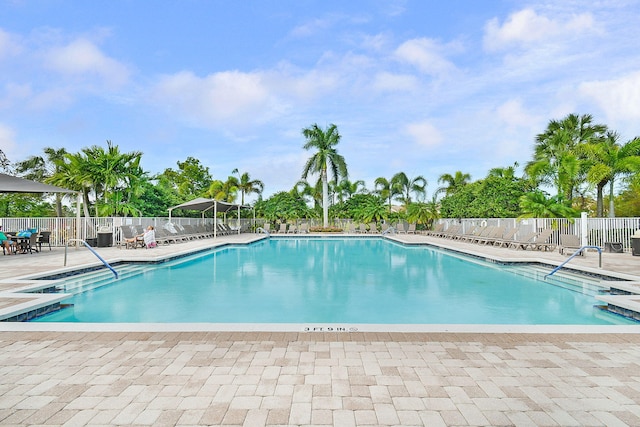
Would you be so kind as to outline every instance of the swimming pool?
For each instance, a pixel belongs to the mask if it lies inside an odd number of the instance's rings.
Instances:
[[[385,239],[321,238],[272,238],[249,245],[230,246],[156,265],[138,264],[117,267],[122,278],[99,277],[102,273],[68,278],[64,283],[64,291],[75,294],[66,301],[69,307],[35,320],[40,322],[157,323],[203,322],[224,323],[461,324],[584,325],[638,324],[595,308],[597,288],[592,280],[585,278],[553,276],[553,284],[539,279],[551,269],[540,271],[533,267],[505,266],[461,256],[426,246],[413,247],[397,244]]]

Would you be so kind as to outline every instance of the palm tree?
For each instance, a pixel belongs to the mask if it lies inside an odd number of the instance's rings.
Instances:
[[[354,195],[365,191],[365,182],[362,180],[358,180],[354,182],[349,181],[349,180],[345,178],[341,180],[335,188],[336,193],[339,201],[342,202],[346,199],[348,200],[350,198]]]
[[[427,182],[425,178],[421,176],[418,176],[412,179],[408,178],[404,172],[399,172],[392,177],[391,182],[392,187],[398,196],[398,200],[404,203],[406,210],[411,202],[411,193],[415,193],[418,198],[425,195],[426,191]]]
[[[576,147],[583,144],[592,143],[599,140],[606,131],[606,125],[593,124],[593,116],[586,114],[581,116],[570,114],[560,121],[551,120],[543,133],[537,135],[534,150],[534,159],[524,168],[528,175],[534,179],[555,186],[558,194],[571,205],[575,189],[583,179],[585,172],[584,164],[578,156]]]
[[[232,174],[235,173],[239,175],[238,186],[237,184],[238,189],[241,193],[241,204],[244,205],[245,199],[245,194],[250,194],[252,193],[261,194],[264,188],[263,182],[259,180],[251,180],[249,173],[245,172],[240,175],[237,168],[232,171]]]
[[[499,167],[493,168],[489,170],[488,176],[493,177],[503,178],[513,180],[517,177],[515,175],[517,167],[519,166],[518,162],[514,162],[513,166],[503,167]]]
[[[49,147],[45,147],[44,150],[45,157],[41,156],[31,156],[25,160],[16,164],[16,172],[23,174],[24,178],[40,182],[48,182],[51,178],[59,169],[57,162],[61,161],[67,153],[64,148],[56,149]],[[62,194],[55,193],[56,213],[58,217],[62,217]]]
[[[392,209],[392,200],[398,193],[396,188],[392,184],[392,182],[383,177],[379,177],[374,181],[375,191],[380,197],[384,199],[388,202],[388,207],[390,213]]]
[[[302,132],[307,142],[302,146],[306,150],[314,149],[316,152],[306,163],[303,170],[302,177],[305,180],[310,173],[319,173],[322,183],[323,205],[323,226],[328,228],[328,207],[329,203],[328,186],[328,171],[330,168],[332,175],[332,179],[337,182],[339,178],[348,178],[347,166],[343,157],[339,155],[335,147],[340,141],[341,137],[335,124],[331,124],[323,131],[317,124],[313,124],[310,128],[304,128]]]
[[[604,207],[603,198],[603,191],[606,184],[609,183],[609,217],[615,217],[614,204],[614,183],[617,176],[624,175],[628,175],[640,171],[640,137],[636,137],[622,145],[618,144],[619,136],[618,132],[608,131],[603,139],[599,142],[583,145],[582,150],[587,158],[593,162],[587,173],[587,180],[596,185],[597,191],[597,216],[603,216]]]
[[[215,180],[211,183],[209,188],[206,193],[206,195],[216,200],[224,202],[233,203],[235,200],[239,186],[238,188],[239,183],[236,177],[229,176],[227,181]]]
[[[456,171],[454,175],[448,174],[444,174],[439,177],[438,182],[440,184],[446,184],[446,186],[439,187],[435,192],[435,195],[439,194],[444,192],[446,196],[451,194],[464,185],[468,184],[469,180],[471,179],[471,175],[460,171]]]
[[[6,171],[8,171],[10,163],[10,162],[3,151],[3,150],[0,149],[0,169]]]
[[[522,213],[518,218],[565,218],[572,219],[578,214],[575,210],[566,205],[563,201],[561,195],[548,198],[542,191],[535,191],[521,196],[520,201],[520,206]]]

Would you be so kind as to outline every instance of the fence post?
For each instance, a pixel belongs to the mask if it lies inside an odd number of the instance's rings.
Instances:
[[[587,219],[588,215],[587,212],[582,211],[581,214],[580,230],[581,236],[581,245],[584,246],[588,245],[588,228]]]

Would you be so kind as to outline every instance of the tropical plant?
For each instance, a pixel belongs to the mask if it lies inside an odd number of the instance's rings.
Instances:
[[[343,201],[352,197],[354,195],[366,191],[365,184],[364,180],[359,180],[352,182],[345,178],[338,183],[335,189],[339,203]]]
[[[572,220],[578,215],[577,211],[567,205],[562,199],[561,195],[551,197],[547,197],[543,192],[539,190],[522,195],[520,199],[521,215],[517,218],[566,218]]]
[[[241,204],[244,205],[245,201],[245,194],[249,194],[254,193],[260,195],[264,189],[264,185],[262,181],[258,180],[252,180],[248,172],[240,174],[237,168],[232,171],[232,173],[238,174],[238,183],[237,187],[241,194]]]
[[[375,221],[376,223],[388,217],[388,211],[384,200],[380,197],[373,195],[366,195],[357,206],[354,207],[353,211],[353,219],[360,222],[366,223]]]
[[[343,156],[339,155],[335,147],[340,141],[341,137],[335,124],[331,124],[324,130],[320,128],[316,123],[311,126],[302,130],[302,132],[307,142],[302,146],[306,150],[315,150],[316,152],[308,160],[303,168],[302,179],[306,179],[310,173],[319,173],[322,184],[323,227],[328,227],[328,209],[329,205],[328,184],[328,171],[330,170],[332,175],[332,179],[337,182],[340,178],[348,178],[347,166]]]
[[[601,141],[583,145],[581,150],[590,162],[590,166],[587,173],[587,180],[596,185],[597,193],[597,198],[596,215],[602,218],[604,209],[603,196],[603,188],[609,183],[609,217],[615,217],[614,198],[614,184],[617,176],[626,176],[640,171],[640,137],[636,137],[622,145],[618,144],[619,136],[618,132],[608,131],[605,136]]]
[[[424,177],[420,176],[411,179],[403,172],[399,172],[392,177],[391,182],[392,187],[397,195],[397,200],[402,202],[406,209],[412,201],[411,197],[411,193],[414,193],[417,197],[419,199],[426,194],[427,181]]]
[[[398,194],[396,189],[392,184],[392,182],[383,177],[379,177],[374,181],[375,191],[377,194],[388,202],[388,207],[390,213],[392,209],[392,199]]]
[[[443,174],[439,177],[438,182],[440,184],[446,184],[437,189],[434,194],[437,195],[443,193],[447,196],[455,192],[456,190],[469,183],[470,178],[471,180],[471,175],[460,171],[456,171],[454,175],[448,174]]]
[[[27,179],[40,182],[48,182],[51,178],[59,169],[58,163],[63,160],[66,153],[65,148],[57,149],[45,146],[44,151],[45,156],[29,156],[26,160],[16,163],[16,172],[20,174]],[[65,194],[59,193],[55,193],[55,198],[56,214],[59,218],[63,215],[62,206],[62,199]]]
[[[286,221],[301,218],[308,218],[312,216],[311,211],[307,206],[302,197],[294,195],[289,192],[279,192],[264,200],[260,200],[255,204],[256,215],[261,216],[270,221]]]
[[[205,195],[216,200],[224,202],[233,203],[235,200],[237,195],[239,182],[234,176],[229,176],[226,181],[216,180],[211,182],[210,186]]]
[[[203,196],[210,188],[212,182],[212,178],[208,167],[203,166],[198,158],[188,157],[184,162],[177,161],[178,169],[166,168],[161,175],[164,182],[171,185],[180,196],[183,201],[187,201],[197,197]]]
[[[577,145],[592,143],[598,141],[606,131],[606,125],[594,124],[592,116],[587,114],[581,116],[570,114],[561,120],[551,120],[544,132],[537,135],[534,150],[534,158],[525,167],[526,173],[533,179],[545,184],[551,185],[555,187],[558,195],[570,206],[574,195],[575,189],[584,179],[585,172],[585,164],[581,161],[576,149]]]
[[[410,204],[407,210],[407,221],[418,224],[423,224],[429,229],[433,223],[433,221],[439,218],[439,207],[434,195],[433,201],[425,202],[415,202]]]

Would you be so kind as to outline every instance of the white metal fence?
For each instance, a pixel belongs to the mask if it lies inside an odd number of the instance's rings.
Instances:
[[[462,232],[468,232],[477,225],[503,226],[507,229],[518,228],[517,238],[532,232],[550,228],[556,231],[552,236],[553,242],[558,244],[559,234],[573,234],[586,239],[587,244],[602,247],[608,242],[622,244],[625,252],[631,252],[631,237],[640,227],[640,217],[632,218],[578,218],[574,220],[538,218],[518,220],[514,218],[497,218],[439,219],[436,223],[445,223],[445,229],[453,225],[462,225]],[[30,228],[34,228],[44,231],[51,231],[51,246],[64,246],[67,241],[76,237],[76,229],[80,227],[80,238],[85,239],[97,239],[99,234],[111,234],[110,241],[115,242],[121,240],[120,225],[130,225],[144,227],[151,225],[162,228],[170,219],[166,217],[115,217],[81,218],[78,225],[75,217],[55,218],[43,218],[0,218],[0,224],[5,232],[17,231]],[[233,218],[226,222],[231,226],[250,230],[254,227],[261,227],[266,223],[264,219],[238,219]],[[212,226],[212,218],[188,218],[172,217],[171,222],[175,224]],[[312,226],[321,224],[319,220],[300,220]],[[344,221],[336,221],[339,226]]]
[[[514,218],[493,218],[485,219],[481,218],[465,219],[440,219],[436,223],[445,223],[445,229],[453,225],[461,225],[463,232],[468,232],[474,227],[479,225],[500,226],[505,226],[506,230],[518,228],[516,239],[532,232],[538,232],[544,229],[551,229],[555,231],[551,238],[553,243],[559,243],[559,234],[571,234],[576,235],[588,245],[598,246],[604,248],[606,243],[621,243],[625,252],[631,252],[631,238],[637,230],[640,230],[640,217],[631,218],[577,218],[572,221],[567,219],[537,218],[518,220]]]

